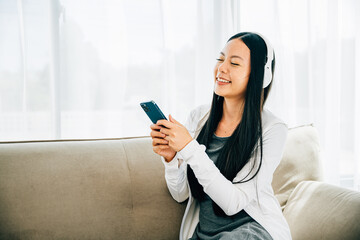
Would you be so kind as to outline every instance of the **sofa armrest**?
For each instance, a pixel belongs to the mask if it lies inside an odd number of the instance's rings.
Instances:
[[[296,187],[289,197],[288,201],[283,213],[290,227],[293,240],[302,239],[313,240],[325,239],[330,240],[340,239],[344,240],[349,239],[360,239],[360,192],[354,191],[348,189],[325,183],[316,181],[301,181]]]

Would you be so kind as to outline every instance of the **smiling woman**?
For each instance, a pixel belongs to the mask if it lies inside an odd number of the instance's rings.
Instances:
[[[244,32],[235,35],[230,38],[221,52],[214,69],[214,88],[212,104],[199,106],[192,111],[184,125],[170,117],[170,121],[162,120],[151,126],[154,152],[161,156],[165,167],[165,176],[169,190],[175,200],[181,202],[189,198],[188,206],[184,215],[180,233],[180,239],[280,239],[291,239],[290,229],[283,215],[271,186],[272,176],[280,161],[282,156],[287,135],[287,124],[263,107],[272,85],[275,60],[273,49],[269,42],[261,34],[250,32]],[[172,153],[162,155],[160,149],[166,149],[166,153]],[[190,133],[189,129],[197,129]],[[159,135],[164,134],[165,138]],[[155,130],[160,129],[160,133]]]

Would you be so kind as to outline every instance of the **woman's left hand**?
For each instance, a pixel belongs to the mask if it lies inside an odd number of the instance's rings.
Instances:
[[[169,114],[169,118],[170,122],[164,119],[162,120],[158,120],[156,124],[159,125],[164,125],[159,127],[161,127],[160,132],[165,134],[166,135],[167,135],[164,139],[168,141],[168,144],[170,148],[177,152],[183,149],[187,144],[193,140],[193,139],[187,129],[170,115]]]

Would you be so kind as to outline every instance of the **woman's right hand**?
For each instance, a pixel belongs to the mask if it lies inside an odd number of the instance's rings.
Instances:
[[[168,143],[169,142],[163,138],[167,136],[166,135],[160,132],[161,127],[160,126],[156,124],[152,124],[150,127],[152,130],[150,134],[150,135],[152,138],[153,151],[157,154],[164,157],[167,162],[169,162],[175,157],[176,153],[176,151],[175,151],[169,147]]]

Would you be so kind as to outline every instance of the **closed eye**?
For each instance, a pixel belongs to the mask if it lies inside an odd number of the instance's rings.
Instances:
[[[240,64],[232,63],[231,64],[236,66],[240,66]],[[222,62],[220,61],[225,61],[222,59],[216,59],[216,60]]]

